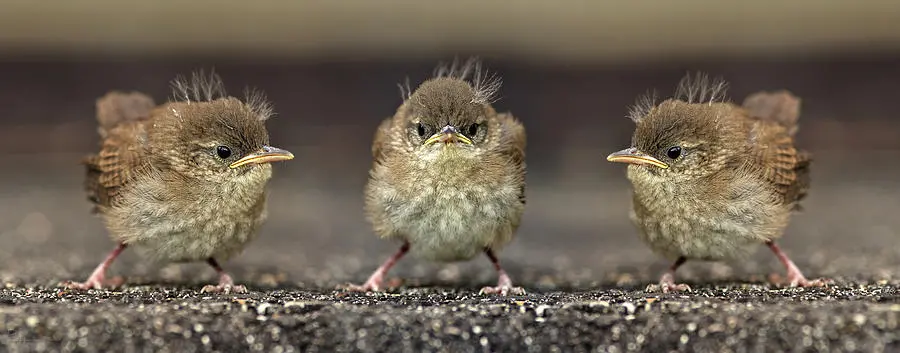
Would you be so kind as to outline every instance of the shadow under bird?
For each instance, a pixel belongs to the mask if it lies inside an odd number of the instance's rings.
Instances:
[[[204,292],[244,292],[245,288],[236,284],[217,262],[238,254],[257,234],[257,229],[266,218],[266,185],[272,174],[271,162],[293,159],[290,152],[270,146],[264,122],[273,114],[271,106],[259,92],[249,90],[245,101],[226,95],[222,81],[217,75],[198,72],[189,79],[179,78],[172,82],[176,100],[157,107],[150,97],[140,93],[111,92],[97,101],[97,115],[101,140],[100,152],[85,159],[87,170],[85,187],[95,212],[103,218],[112,238],[118,245],[84,282],[67,284],[72,289],[103,288],[107,268],[126,247],[134,246],[156,260],[166,262],[207,261],[219,274],[219,285],[203,287]]]
[[[774,241],[782,236],[792,213],[808,192],[810,155],[794,146],[794,136],[797,130],[800,100],[786,91],[756,93],[748,97],[741,107],[724,101],[726,83],[720,79],[712,80],[702,74],[685,76],[679,84],[674,97],[657,104],[652,94],[640,98],[629,114],[636,125],[631,147],[607,156],[609,161],[628,163],[627,176],[633,185],[633,203],[630,216],[641,237],[654,251],[675,262],[661,278],[657,288],[664,292],[690,289],[686,284],[675,284],[674,273],[687,259],[712,261],[746,257],[757,245],[766,244],[787,269],[787,279],[790,286],[822,286],[827,280],[808,280]],[[647,290],[657,290],[652,284]]]
[[[492,261],[499,277],[497,287],[483,287],[482,293],[505,295],[523,293],[521,288],[515,287],[499,263],[496,253],[514,237],[525,207],[525,129],[510,113],[496,113],[491,104],[500,83],[499,78],[482,71],[480,62],[475,58],[437,68],[435,77],[426,81],[410,94],[408,87],[404,90],[404,101],[394,116],[383,121],[376,131],[373,146],[374,161],[365,191],[365,211],[376,232],[380,237],[402,241],[402,245],[398,252],[377,269],[363,285],[352,285],[347,289],[359,291],[381,290],[385,274],[408,251],[427,260],[445,262],[469,260],[483,253]]]

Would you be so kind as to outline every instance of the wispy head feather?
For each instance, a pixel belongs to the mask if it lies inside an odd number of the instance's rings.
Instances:
[[[250,110],[257,114],[260,120],[266,120],[275,115],[274,109],[272,103],[267,98],[263,91],[253,88],[247,87],[245,90],[245,98],[244,102],[248,106]]]
[[[636,122],[645,116],[649,114],[656,105],[657,99],[657,95],[655,91],[649,91],[644,94],[638,97],[633,105],[629,109],[628,116],[632,121]]]
[[[202,69],[192,73],[190,79],[179,75],[172,81],[173,95],[175,101],[185,102],[189,104],[193,102],[209,102],[218,99],[228,97],[223,81],[219,75],[212,70],[207,75]],[[262,120],[266,120],[274,115],[274,110],[271,103],[262,91],[247,87],[244,91],[244,104]]]
[[[674,98],[689,103],[705,103],[710,104],[724,101],[726,97],[727,83],[720,77],[711,79],[704,73],[698,72],[693,76],[689,73],[681,79],[676,90]]]
[[[442,63],[434,70],[434,78],[446,77],[459,79],[468,82],[474,92],[473,103],[488,104],[493,103],[497,99],[496,95],[502,84],[502,79],[494,73],[487,72],[482,66],[481,60],[477,57],[471,57],[461,63],[456,57],[451,64]]]
[[[704,73],[699,72],[693,75],[689,73],[681,79],[675,91],[673,99],[679,100],[693,104],[711,104],[719,102],[725,102],[728,83],[719,77],[711,79]],[[650,91],[636,98],[635,104],[629,108],[628,116],[632,121],[637,122],[649,114],[657,105],[658,97],[655,92]]]
[[[173,94],[175,101],[192,102],[197,102],[212,101],[216,99],[226,97],[226,92],[224,84],[220,77],[212,69],[208,75],[202,70],[192,72],[190,79],[180,75],[172,81]]]
[[[412,93],[409,77],[406,77],[403,83],[398,83],[398,85],[401,95],[402,99],[405,101],[409,99]]]

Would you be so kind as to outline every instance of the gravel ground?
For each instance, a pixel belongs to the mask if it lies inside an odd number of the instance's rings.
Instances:
[[[548,291],[507,298],[482,296],[473,291],[435,287],[409,288],[380,294],[366,294],[297,289],[254,291],[241,295],[203,296],[194,288],[136,286],[114,291],[65,292],[52,287],[8,285],[0,291],[0,343],[15,351],[159,351],[186,352],[199,351],[328,352],[332,351],[477,352],[588,351],[681,351],[758,352],[762,351],[875,352],[900,350],[900,282],[845,283],[826,289],[779,289],[757,284],[740,285],[730,284],[701,286],[689,294],[660,295],[632,289],[604,289],[570,292]]]

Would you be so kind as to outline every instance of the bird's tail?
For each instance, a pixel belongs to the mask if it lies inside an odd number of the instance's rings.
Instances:
[[[743,103],[743,107],[750,113],[750,115],[762,120],[773,121],[785,127],[792,136],[797,132],[801,99],[785,90],[773,92],[759,92],[751,95],[746,98]]]
[[[155,104],[152,98],[142,93],[136,92],[127,93],[116,91],[108,93],[96,101],[97,117],[99,125],[98,130],[101,136],[105,138],[110,130],[124,122],[148,118]]]

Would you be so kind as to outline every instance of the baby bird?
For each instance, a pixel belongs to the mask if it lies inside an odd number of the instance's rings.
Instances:
[[[786,91],[757,93],[747,98],[742,107],[724,101],[726,84],[723,80],[711,80],[699,73],[695,77],[687,76],[680,82],[674,97],[657,104],[652,96],[643,96],[631,110],[630,117],[636,124],[631,147],[607,156],[610,162],[628,163],[627,176],[633,185],[633,206],[630,216],[642,239],[656,252],[675,262],[661,278],[659,287],[663,292],[689,290],[687,285],[674,283],[674,272],[688,259],[713,261],[747,256],[757,244],[766,244],[786,267],[790,286],[822,286],[825,280],[807,280],[799,269],[775,243],[788,224],[790,215],[808,192],[810,155],[795,148],[793,139],[799,115],[799,99]],[[657,290],[652,284],[647,290]]]
[[[402,245],[398,252],[377,269],[363,285],[350,285],[349,290],[364,291],[380,290],[385,273],[408,251],[430,261],[448,262],[468,260],[484,252],[492,262],[499,276],[498,286],[482,288],[482,293],[507,295],[524,293],[521,288],[515,287],[499,263],[496,253],[513,239],[525,207],[525,131],[523,125],[508,113],[497,113],[490,105],[500,85],[499,77],[485,74],[478,60],[473,58],[463,62],[437,68],[435,77],[423,83],[411,94],[403,90],[405,100],[392,117],[383,121],[376,131],[373,146],[374,161],[365,191],[365,210],[376,234],[384,238],[400,240]]]
[[[86,158],[86,190],[95,212],[103,218],[112,239],[119,244],[83,283],[68,283],[71,289],[103,288],[107,268],[126,247],[134,246],[156,260],[166,262],[205,261],[219,273],[219,285],[203,287],[202,292],[244,292],[247,288],[236,284],[218,263],[240,252],[256,235],[257,229],[266,218],[266,185],[272,174],[271,162],[293,159],[291,152],[269,146],[269,138],[264,123],[273,113],[270,105],[259,92],[249,91],[245,101],[226,95],[222,81],[217,75],[198,72],[190,80],[179,78],[173,82],[176,100],[156,107],[152,99],[144,94],[112,92],[98,100],[97,105],[101,147],[99,153]]]

